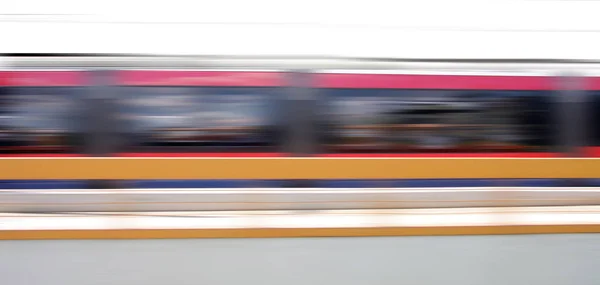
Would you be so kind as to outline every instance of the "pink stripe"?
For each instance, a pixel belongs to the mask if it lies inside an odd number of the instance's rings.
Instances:
[[[589,90],[600,90],[600,77],[589,77],[588,79],[587,77],[586,89]]]
[[[120,153],[115,156],[122,157],[203,157],[207,158],[214,157],[282,157],[286,155],[282,153]]]
[[[283,86],[284,84],[281,73],[273,72],[242,72],[200,71],[158,71],[120,71],[118,77],[118,81],[121,85],[166,86],[233,86],[256,87],[266,87]]]
[[[342,157],[381,158],[428,158],[448,158],[452,157],[479,158],[479,157],[486,158],[486,157],[493,158],[497,157],[508,158],[534,158],[555,157],[559,156],[555,153],[415,153],[397,154],[392,153],[388,154],[329,154],[321,155],[321,157]]]
[[[429,75],[376,74],[320,74],[317,81],[317,85],[321,88],[384,88],[407,89],[450,89],[473,90],[552,90],[551,77],[533,76],[485,76]]]
[[[39,153],[37,154],[0,154],[0,157],[85,157],[85,155],[79,154],[49,154]]]
[[[519,152],[507,152],[505,153],[384,153],[362,154],[351,153],[325,154],[318,155],[317,157],[328,157],[333,158],[337,157],[344,158],[391,158],[396,157],[417,158],[421,157],[432,158],[457,157],[479,157],[483,158],[488,157],[492,158],[496,157],[515,158],[542,158],[561,157],[560,153],[546,152],[535,153]],[[203,157],[207,158],[214,157],[285,157],[290,155],[283,153],[160,153],[123,153],[115,154],[116,157]],[[3,157],[86,157],[86,155],[80,154],[69,154],[34,153],[30,154],[0,154],[0,158]],[[587,157],[600,157],[600,147],[585,147],[584,151]]]
[[[600,147],[585,147],[583,153],[584,151],[585,156],[590,157],[600,157]]]
[[[3,78],[0,82],[1,86],[24,86],[22,87],[31,86],[80,86],[85,84],[85,77],[83,72],[73,71],[7,71],[3,72],[0,72],[0,78]]]
[[[459,157],[491,157],[489,158],[498,157],[517,158],[522,157],[539,158],[548,157],[557,157],[557,153],[533,153],[511,152],[505,153],[404,153],[358,154],[353,153],[331,154],[325,154],[317,155],[317,157],[325,157],[334,158],[338,157],[343,158],[390,158],[399,157],[413,158],[425,157],[430,158]],[[285,157],[290,155],[283,153],[121,153],[116,156],[123,157],[208,157]]]

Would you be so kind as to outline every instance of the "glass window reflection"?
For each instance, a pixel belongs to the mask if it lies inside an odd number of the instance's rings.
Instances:
[[[125,87],[125,98],[122,102],[122,113],[129,127],[129,132],[135,139],[128,151],[153,151],[232,152],[276,151],[277,139],[273,134],[277,126],[274,116],[277,107],[273,99],[274,92],[269,88],[190,87]]]
[[[76,152],[75,148],[81,145],[81,127],[82,121],[77,116],[79,109],[77,105],[81,89],[76,87],[14,87],[3,89],[0,117],[0,128],[2,132],[1,140],[2,152],[7,153],[14,153],[31,152],[35,153],[52,152]]]
[[[329,89],[325,91],[328,115],[324,116],[327,121],[327,134],[325,144],[329,152],[485,152],[524,151],[547,151],[552,144],[549,93],[541,91],[502,91],[418,90]]]

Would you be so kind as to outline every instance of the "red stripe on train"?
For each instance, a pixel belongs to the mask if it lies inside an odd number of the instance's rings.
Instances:
[[[224,157],[284,157],[287,155],[283,153],[119,153],[114,155],[114,157],[146,157],[150,158],[155,157],[155,158],[164,157],[201,157],[208,158],[215,157],[213,158]],[[58,158],[65,157],[90,157],[82,154],[48,154],[40,153],[38,154],[0,154],[0,158],[5,157],[33,157],[31,158],[40,157],[47,157],[51,158],[54,157]]]
[[[321,88],[382,88],[405,89],[445,89],[468,90],[552,90],[553,86],[552,77],[534,76],[482,76],[460,75],[417,75],[395,74],[320,74],[317,78],[317,86]]]
[[[51,157],[49,158],[56,157],[58,158],[63,157],[85,157],[85,155],[79,154],[47,154],[41,153],[37,154],[33,153],[34,154],[0,154],[0,158],[5,157],[21,157],[28,158],[26,157],[38,158]]]
[[[408,154],[330,154],[320,155],[320,157],[363,158],[462,158],[460,157],[469,158],[517,158],[544,158],[557,157],[559,153],[412,153]]]
[[[49,87],[68,86],[81,86],[86,84],[85,75],[83,72],[77,71],[5,71],[0,73],[0,86],[27,87],[32,87],[45,86]]]
[[[318,155],[315,157],[336,158],[334,157],[345,158],[389,158],[404,157],[409,158],[413,157],[417,158],[422,157],[426,158],[445,157],[512,157],[516,158],[521,157],[541,158],[546,157],[557,157],[558,153],[524,153],[516,152],[514,153],[424,153],[396,154],[392,153],[388,154],[326,154]],[[217,158],[222,157],[288,157],[289,155],[285,153],[123,153],[116,155],[119,157],[204,157],[208,158],[213,157]]]
[[[585,83],[585,90],[596,90],[594,91],[600,90],[600,77],[588,77]]]
[[[600,157],[600,147],[585,147],[583,152],[586,157]]]
[[[198,157],[211,158],[234,157],[232,158],[239,157],[283,157],[288,156],[284,153],[120,153],[115,155],[118,157]]]
[[[316,157],[335,158],[399,158],[403,157],[410,158],[417,158],[422,157],[426,158],[463,157],[509,157],[517,158],[522,157],[558,157],[557,153],[430,153],[426,154],[420,153],[413,154],[327,154],[319,155]],[[222,158],[229,157],[233,158],[240,157],[287,157],[290,155],[283,153],[119,153],[114,155],[117,157],[145,158],[175,157]],[[0,154],[0,157],[56,157],[86,157],[85,155],[77,154]],[[600,150],[597,154],[600,156]]]
[[[316,156],[318,157],[328,157],[333,158],[337,157],[344,158],[392,158],[396,157],[417,158],[421,157],[426,158],[463,157],[470,157],[493,158],[497,157],[514,158],[542,158],[561,157],[560,153],[546,152],[533,153],[521,152],[507,152],[505,153],[392,153],[370,154],[356,154],[352,153],[330,154],[324,154]],[[221,157],[285,157],[290,156],[285,153],[163,153],[153,152],[151,153],[123,153],[115,154],[115,157],[203,157],[207,158],[214,157],[216,158]],[[0,154],[0,158],[3,157],[87,157],[86,155],[80,154],[48,154],[41,153],[37,154]],[[587,147],[584,151],[585,157],[600,157],[600,147]]]

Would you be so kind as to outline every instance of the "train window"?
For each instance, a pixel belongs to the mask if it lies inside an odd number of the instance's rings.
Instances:
[[[126,130],[131,142],[125,154],[145,153],[158,156],[162,153],[208,153],[212,154],[227,153],[276,153],[280,145],[278,110],[277,89],[272,87],[200,86],[125,86],[121,98],[121,113],[126,123]]]
[[[77,118],[79,112],[78,103],[78,96],[82,91],[81,87],[12,87],[3,88],[0,106],[0,128],[2,132],[0,150],[6,154],[74,153],[79,152],[83,142],[82,135],[81,120]]]
[[[498,153],[550,152],[554,144],[553,131],[553,120],[550,107],[551,103],[550,91],[542,90],[502,90],[446,89],[442,90],[401,88],[401,83],[392,88],[324,88],[325,111],[322,141],[328,153],[436,153]]]

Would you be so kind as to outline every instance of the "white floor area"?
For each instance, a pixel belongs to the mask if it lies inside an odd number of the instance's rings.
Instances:
[[[383,210],[296,211],[208,212],[147,212],[125,213],[112,212],[98,213],[70,213],[32,214],[0,213],[0,230],[41,230],[64,229],[174,229],[247,228],[284,228],[379,227],[386,226],[390,227],[469,226],[496,225],[600,224],[600,206],[579,206],[574,207],[484,208]]]

